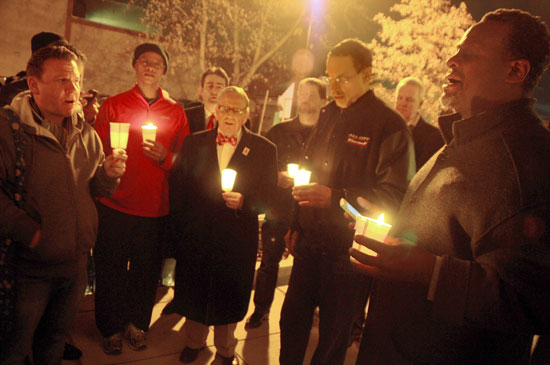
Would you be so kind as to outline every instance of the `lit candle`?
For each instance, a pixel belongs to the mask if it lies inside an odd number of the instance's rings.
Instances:
[[[356,218],[356,223],[355,227],[356,235],[362,235],[380,242],[384,242],[387,235],[392,226],[384,222],[384,214],[381,214],[377,220],[366,217],[359,215]],[[360,251],[372,256],[377,256],[377,253],[358,243],[355,240],[353,243],[353,247]]]
[[[126,149],[128,141],[129,133],[130,123],[116,123],[110,122],[110,131],[111,147],[114,149]]]
[[[228,192],[228,191],[232,191],[234,184],[235,179],[237,174],[235,170],[231,169],[223,169],[222,172],[222,190]]]
[[[299,170],[299,165],[294,163],[291,163],[287,164],[287,169],[289,177],[294,178]]]
[[[309,171],[301,169],[296,172],[294,179],[294,185],[297,186],[309,184],[310,179],[311,175],[311,171]]]
[[[146,140],[150,140],[155,141],[156,137],[157,126],[156,126],[152,123],[150,122],[146,125],[142,125],[142,130],[143,142],[146,142]]]

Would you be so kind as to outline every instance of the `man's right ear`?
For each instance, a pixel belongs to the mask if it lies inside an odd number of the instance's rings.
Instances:
[[[33,76],[28,76],[27,81],[27,83],[29,87],[29,89],[33,95],[38,95],[39,91],[38,87],[38,83],[35,77]]]

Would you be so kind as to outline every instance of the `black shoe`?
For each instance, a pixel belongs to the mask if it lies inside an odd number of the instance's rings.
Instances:
[[[163,315],[167,315],[172,314],[176,312],[175,307],[174,301],[173,300],[167,304],[163,309],[161,314]]]
[[[263,321],[267,319],[268,319],[269,313],[263,313],[255,311],[247,320],[245,324],[245,329],[252,329],[260,327]]]
[[[240,363],[237,357],[233,356],[228,358],[216,353],[214,360],[209,364],[212,365],[239,365]]]
[[[63,355],[63,360],[78,360],[80,359],[82,355],[82,351],[76,347],[68,343],[65,343]]]
[[[193,349],[189,347],[185,347],[182,351],[179,358],[180,362],[185,363],[190,363],[196,360],[197,359],[200,352],[202,350],[206,347],[204,346],[202,347],[197,349]]]

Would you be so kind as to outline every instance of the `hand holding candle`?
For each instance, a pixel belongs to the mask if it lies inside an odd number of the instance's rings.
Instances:
[[[226,191],[222,193],[222,197],[224,200],[228,208],[236,210],[241,209],[243,204],[244,198],[242,194],[238,192]]]
[[[113,154],[107,157],[104,162],[103,167],[107,175],[112,178],[119,178],[124,174],[126,166],[126,161],[128,157],[124,149],[114,149]]]
[[[292,195],[294,199],[298,201],[300,206],[305,206],[321,208],[327,208],[330,206],[332,197],[332,189],[328,187],[314,182],[304,185],[295,185],[292,189]]]
[[[393,281],[419,283],[428,287],[430,282],[437,256],[426,250],[418,247],[415,243],[386,236],[385,243],[363,236],[355,236],[355,241],[359,244],[378,254],[375,256],[361,252],[355,248],[350,248],[350,260],[355,269],[366,275]]]

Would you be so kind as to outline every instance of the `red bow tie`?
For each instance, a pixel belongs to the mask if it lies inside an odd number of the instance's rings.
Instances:
[[[226,137],[220,132],[218,135],[216,140],[218,145],[222,146],[223,144],[227,142],[234,146],[237,144],[237,140],[235,136],[230,137]]]

